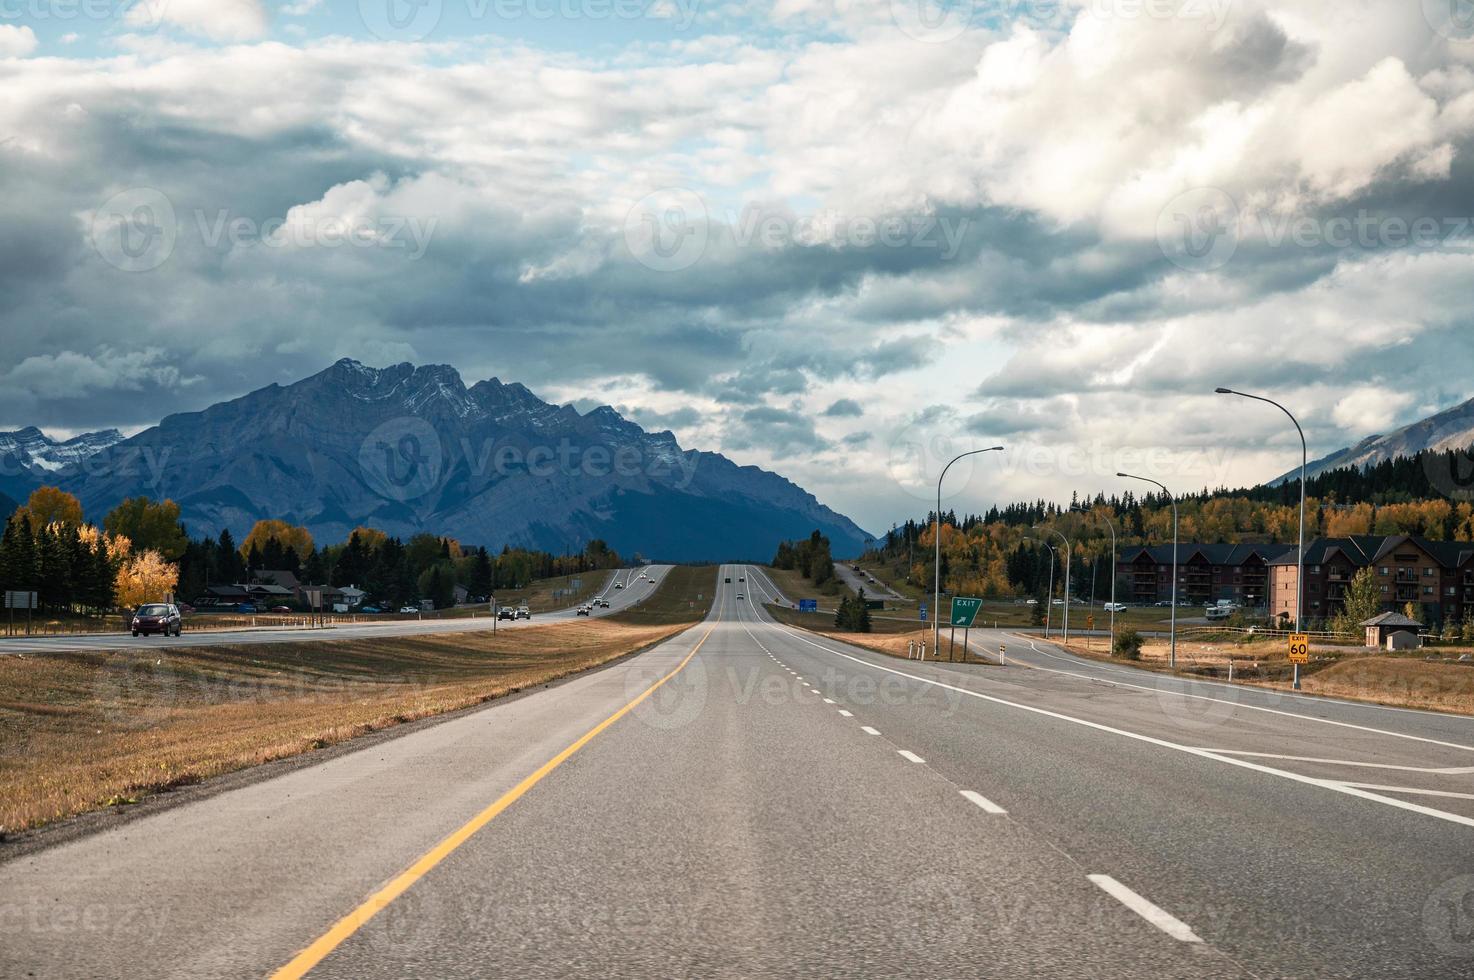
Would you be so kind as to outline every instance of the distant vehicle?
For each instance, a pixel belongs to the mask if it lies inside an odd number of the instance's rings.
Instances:
[[[740,583],[745,583],[745,576],[739,576],[738,581]]]
[[[515,620],[515,610],[511,607],[501,607],[498,611],[497,616],[498,620]]]
[[[383,612],[383,609],[377,606],[370,605],[362,607],[359,611],[366,614],[379,614]]]
[[[515,614],[515,619],[526,619],[530,620],[531,616],[529,607],[525,605],[517,607]]]
[[[623,583],[616,583],[614,587],[617,589],[623,589],[624,587]]]
[[[287,606],[274,606],[269,611],[273,613],[290,613],[294,610]]]
[[[179,636],[182,631],[182,618],[176,605],[159,603],[142,605],[132,617],[130,627],[132,636],[160,634],[166,637],[170,635]]]
[[[416,614],[420,612],[419,607],[412,605],[404,605],[399,610],[399,614]]]
[[[610,602],[606,599],[602,599],[598,602],[601,608],[610,608]]]
[[[741,600],[745,598],[744,594],[740,592],[736,594],[736,599]]]
[[[235,607],[237,612],[252,614],[258,612],[257,606],[252,603],[247,602],[239,604]]]
[[[1172,602],[1169,600],[1165,600],[1163,601],[1159,601],[1154,604],[1155,607],[1162,607],[1169,608],[1172,606]]]
[[[1122,612],[1126,611],[1127,607],[1124,603],[1106,603],[1103,607],[1104,611],[1109,612]]]
[[[1207,607],[1205,611],[1205,618],[1210,621],[1223,621],[1231,618],[1240,610],[1232,605],[1226,605],[1220,604],[1213,606]]]
[[[1032,598],[1027,600],[1026,605],[1035,606],[1039,605],[1039,601]]]
[[[576,613],[577,616],[590,616],[592,611],[589,605],[585,604],[577,608]]]
[[[1065,605],[1065,600],[1056,598],[1052,600],[1052,604],[1056,606],[1061,606]]]
[[[726,584],[730,584],[732,581],[731,577],[726,577],[724,581],[725,583]]]

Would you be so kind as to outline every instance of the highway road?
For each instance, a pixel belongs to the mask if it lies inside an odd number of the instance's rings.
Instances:
[[[848,588],[855,591],[864,590],[869,599],[883,599],[900,602],[912,602],[882,582],[869,580],[855,570],[846,562],[836,562],[834,567],[837,575]]]
[[[218,630],[195,628],[191,624],[208,619],[187,619],[183,636],[176,638],[152,636],[133,637],[128,634],[80,634],[44,637],[0,637],[0,655],[77,651],[103,651],[186,646],[240,646],[267,643],[296,642],[450,633],[494,629],[488,608],[475,618],[408,620],[401,619],[338,625],[321,629],[293,628],[269,628]],[[634,605],[652,593],[671,568],[668,564],[590,573],[607,576],[602,593],[611,601],[608,609],[595,609],[593,616],[607,616]],[[536,613],[532,619],[496,622],[497,629],[523,628],[529,625],[576,618],[574,607],[550,612]]]
[[[515,700],[5,862],[0,868],[0,975],[204,977],[966,977],[1470,977],[1474,965],[1474,721],[1157,677],[980,630],[986,643],[1009,643],[1009,667],[955,666],[899,660],[773,623],[758,604],[775,590],[758,569],[730,565],[709,620],[642,655]]]

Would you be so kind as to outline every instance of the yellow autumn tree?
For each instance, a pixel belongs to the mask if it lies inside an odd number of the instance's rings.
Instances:
[[[314,550],[314,541],[309,531],[304,527],[294,526],[278,519],[264,519],[257,522],[238,549],[243,557],[248,557],[253,546],[264,552],[269,540],[276,539],[283,549],[292,548],[299,558],[306,558]]]
[[[42,486],[32,492],[23,510],[27,515],[33,528],[38,528],[58,524],[80,527],[83,521],[83,511],[80,503],[76,497],[53,486]]]
[[[121,607],[134,608],[149,602],[163,601],[176,587],[178,579],[178,567],[166,561],[157,551],[143,551],[124,560],[118,571],[115,584],[117,601]]]
[[[358,525],[350,535],[350,540],[353,535],[357,535],[361,545],[371,552],[377,553],[382,546],[387,542],[388,536],[383,530]]]

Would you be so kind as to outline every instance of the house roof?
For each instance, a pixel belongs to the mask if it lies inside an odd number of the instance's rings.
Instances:
[[[300,583],[296,575],[288,570],[262,570],[254,573],[257,578],[265,584],[274,584],[289,589],[295,589]]]
[[[247,595],[245,589],[240,586],[234,585],[218,585],[214,586],[207,586],[205,590],[206,594],[216,597],[243,597]]]
[[[1362,627],[1408,627],[1421,628],[1424,624],[1399,613],[1388,612],[1379,615],[1362,623]]]
[[[292,594],[292,590],[276,585],[254,584],[249,587],[249,592],[257,594],[288,596]]]
[[[1267,563],[1277,554],[1283,546],[1258,544],[1223,544],[1179,543],[1178,548],[1179,564],[1187,564],[1200,557],[1205,562],[1215,565],[1241,565],[1254,556]],[[1171,564],[1173,560],[1173,545],[1139,546],[1122,554],[1120,561],[1130,562],[1137,561],[1143,554],[1158,564]]]

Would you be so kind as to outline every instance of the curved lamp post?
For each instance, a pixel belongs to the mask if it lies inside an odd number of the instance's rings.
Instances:
[[[1270,404],[1282,411],[1293,422],[1302,443],[1302,460],[1300,484],[1301,493],[1299,517],[1299,535],[1297,571],[1296,632],[1303,633],[1305,589],[1304,568],[1308,457],[1308,444],[1302,427],[1294,415],[1285,407],[1272,399],[1227,388],[1219,387],[1215,393],[1241,397]],[[1294,667],[1293,689],[1301,689],[1298,663]]]
[[[1180,546],[1178,542],[1179,518],[1176,498],[1164,484],[1152,479],[1121,472],[1116,475],[1120,478],[1138,480],[1156,486],[1166,493],[1171,501],[1173,512],[1173,553],[1171,597],[1172,605],[1170,624],[1169,668],[1175,670],[1177,602],[1178,598],[1178,566]]]
[[[1064,543],[1064,557],[1063,561],[1065,572],[1064,601],[1063,641],[1067,646],[1069,635],[1069,607],[1071,595],[1070,583],[1071,579],[1071,568],[1073,553],[1071,542],[1063,533],[1053,528],[1036,525],[1031,529],[1058,535]]]
[[[937,503],[935,517],[937,525],[935,547],[934,592],[933,616],[934,630],[933,653],[936,657],[939,641],[940,589],[940,540],[942,533],[941,503],[942,497],[942,483],[949,468],[961,459],[988,452],[1005,450],[1001,445],[963,453],[952,459],[943,469],[938,479],[937,492]]]
[[[1110,571],[1111,577],[1111,606],[1110,617],[1111,651],[1114,652],[1114,643],[1116,632],[1115,620],[1117,599],[1116,590],[1117,568],[1117,534],[1114,524],[1109,517],[1102,513],[1097,515],[1103,520],[1110,531],[1112,543]],[[1092,514],[1081,507],[1076,507],[1074,511],[1087,515]],[[1092,589],[1092,601],[1094,597]]]

